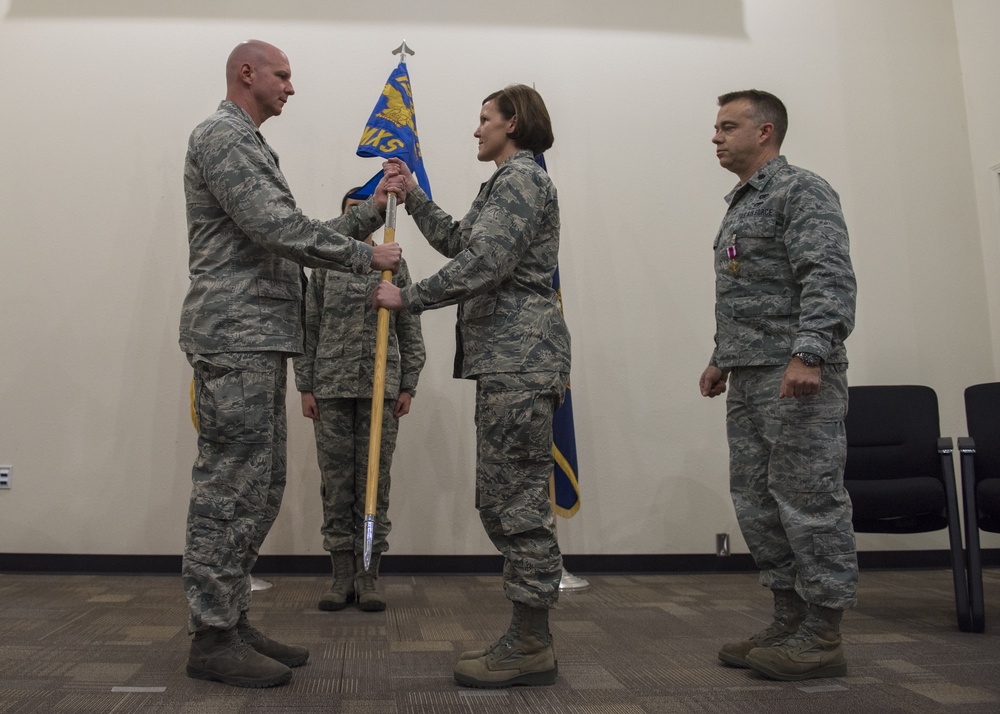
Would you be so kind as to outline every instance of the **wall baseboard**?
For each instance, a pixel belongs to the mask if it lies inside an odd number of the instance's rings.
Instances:
[[[564,565],[573,574],[645,574],[753,572],[757,569],[749,554],[738,554],[726,557],[704,554],[630,554],[626,555],[564,555]],[[0,573],[101,574],[180,574],[181,555],[124,555],[0,553]],[[500,555],[386,555],[382,559],[380,570],[384,574],[499,574],[503,568]],[[867,551],[858,553],[860,569],[901,570],[951,567],[949,550],[916,550],[912,551]],[[326,555],[262,555],[253,571],[258,574],[289,575],[324,575],[330,573],[330,561]],[[982,550],[983,566],[1000,566],[1000,548]]]

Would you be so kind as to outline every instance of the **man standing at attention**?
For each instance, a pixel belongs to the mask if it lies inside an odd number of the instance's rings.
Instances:
[[[235,47],[226,66],[227,95],[215,113],[196,127],[190,137],[184,171],[188,229],[190,285],[180,315],[180,344],[194,370],[195,404],[199,425],[198,454],[194,464],[182,576],[190,610],[189,631],[194,635],[187,665],[188,676],[247,687],[269,687],[289,681],[292,667],[304,664],[310,655],[305,648],[280,644],[266,637],[247,621],[251,595],[250,572],[281,504],[286,472],[286,357],[303,352],[301,264],[319,268],[335,268],[366,274],[371,268],[397,270],[402,252],[397,244],[372,247],[359,241],[383,223],[387,189],[406,196],[401,177],[385,178],[372,199],[347,215],[323,224],[299,212],[273,152],[258,129],[270,117],[279,115],[293,91],[288,57],[274,46],[253,39]]]
[[[839,627],[843,611],[856,605],[858,572],[851,502],[842,480],[846,458],[847,360],[844,342],[854,326],[856,283],[849,255],[848,235],[837,193],[818,175],[789,164],[779,150],[787,128],[787,112],[780,99],[766,92],[749,90],[721,95],[713,140],[720,165],[739,176],[739,183],[725,199],[730,204],[714,243],[716,279],[716,347],[699,383],[702,396],[714,397],[728,390],[727,411],[731,494],[741,531],[761,572],[760,582],[774,593],[773,623],[748,639],[723,645],[718,658],[731,666],[750,667],[773,679],[798,680],[847,674]]]

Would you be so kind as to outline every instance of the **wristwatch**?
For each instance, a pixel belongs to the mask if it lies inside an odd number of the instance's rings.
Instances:
[[[797,358],[806,366],[812,368],[818,367],[823,363],[823,359],[819,356],[815,354],[807,352],[797,352],[792,355]]]

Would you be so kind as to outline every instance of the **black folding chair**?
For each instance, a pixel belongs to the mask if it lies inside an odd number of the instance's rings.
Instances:
[[[902,534],[948,529],[954,584],[957,619],[962,632],[972,629],[957,499],[952,439],[940,436],[938,403],[935,392],[927,386],[892,385],[850,387],[846,425],[848,448],[845,483],[854,507],[853,524],[856,532]]]
[[[962,481],[962,496],[965,520],[965,537],[972,624],[973,632],[983,632],[985,628],[985,609],[982,572],[982,563],[979,530],[1000,533],[1000,383],[986,383],[968,387],[965,391],[966,418],[969,436],[958,438]]]

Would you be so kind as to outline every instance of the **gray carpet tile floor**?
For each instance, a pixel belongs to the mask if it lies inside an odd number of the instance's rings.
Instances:
[[[846,614],[842,625],[850,669],[846,677],[784,684],[720,664],[715,653],[723,642],[759,631],[769,620],[770,597],[751,574],[588,575],[589,589],[563,594],[550,620],[558,651],[559,677],[553,686],[489,691],[463,688],[454,682],[451,670],[459,652],[488,644],[506,629],[510,611],[498,576],[384,575],[381,581],[390,605],[383,613],[364,613],[352,607],[339,612],[320,612],[315,606],[329,579],[315,576],[272,576],[273,588],[256,592],[250,618],[260,629],[279,639],[308,646],[312,656],[287,685],[265,690],[247,690],[188,678],[184,673],[187,654],[186,609],[178,577],[131,575],[0,574],[0,712],[207,712],[341,712],[345,714],[478,713],[656,714],[698,712],[760,712],[771,714],[818,712],[1000,712],[1000,570],[986,570],[987,630],[984,634],[961,633],[956,625],[950,572],[941,570],[863,572],[859,607]]]

